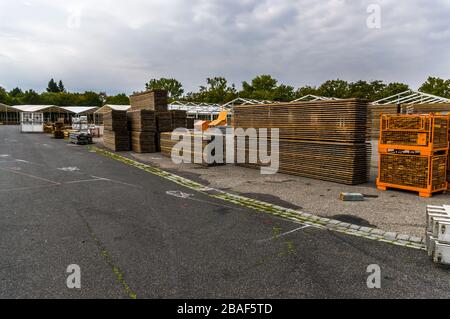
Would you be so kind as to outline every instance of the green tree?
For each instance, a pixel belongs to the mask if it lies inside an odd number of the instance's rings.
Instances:
[[[364,81],[360,80],[355,82],[350,83],[348,87],[348,97],[355,98],[365,99],[370,101],[374,101],[380,94],[386,86],[383,82],[378,80],[370,82],[371,83]]]
[[[147,90],[158,89],[167,90],[169,95],[169,99],[174,100],[179,99],[183,95],[184,91],[182,84],[182,83],[175,79],[159,78],[161,79],[152,79],[148,82],[145,85]]]
[[[261,75],[254,78],[251,82],[251,84],[245,81],[242,84],[242,90],[239,94],[240,97],[261,100],[274,100],[276,96],[276,92],[277,86],[278,81],[269,75]]]
[[[91,91],[87,91],[82,94],[81,95],[77,105],[82,106],[96,106],[100,107],[102,106],[104,101],[102,99],[101,95],[97,93]]]
[[[216,77],[212,78],[207,78],[207,86],[201,86],[200,91],[197,97],[201,102],[210,103],[225,103],[232,100],[237,97],[237,93],[234,84],[232,86],[228,86],[228,83],[226,79],[222,77]]]
[[[65,88],[62,81],[60,80],[58,84],[58,88],[59,92],[66,92]]]
[[[8,104],[9,100],[9,97],[7,91],[2,87],[0,87],[0,103],[7,104]]]
[[[25,91],[23,96],[21,99],[20,104],[31,105],[37,105],[41,104],[41,99],[39,94],[33,90],[28,90],[26,91]]]
[[[17,97],[23,96],[23,91],[18,87],[15,88],[9,92],[9,96],[12,97],[16,98]]]
[[[318,95],[326,97],[345,98],[349,97],[349,83],[343,80],[338,79],[336,80],[329,80],[323,83],[318,89]]]
[[[296,97],[296,93],[294,87],[282,84],[275,89],[274,96],[274,101],[289,102],[295,99]]]
[[[419,91],[426,93],[432,94],[438,96],[448,98],[450,98],[450,78],[449,80],[445,80],[437,77],[429,77],[426,82],[422,84],[422,85],[419,89]]]
[[[108,96],[106,99],[106,104],[121,105],[129,105],[130,103],[129,98],[125,93],[121,93],[114,96]]]
[[[52,93],[56,93],[60,92],[59,88],[57,84],[54,80],[53,78],[49,81],[48,85],[47,90],[46,88],[47,92]]]

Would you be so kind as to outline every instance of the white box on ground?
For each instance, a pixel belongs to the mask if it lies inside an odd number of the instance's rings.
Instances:
[[[440,219],[437,223],[438,227],[438,237],[437,235],[438,241],[445,243],[449,243],[450,245],[450,221],[440,221]]]
[[[431,231],[434,237],[439,238],[440,230],[440,223],[449,223],[450,221],[448,218],[432,217],[432,227]]]
[[[432,232],[433,230],[433,219],[436,218],[440,218],[443,220],[448,219],[450,222],[450,216],[444,214],[438,213],[429,213],[428,211],[427,216],[427,229],[425,229],[429,232]]]
[[[427,247],[428,255],[431,257],[435,256],[434,255],[437,239],[436,237],[430,236],[427,241]]]
[[[435,245],[433,259],[435,263],[437,263],[445,265],[450,265],[450,244],[442,243],[436,240]]]

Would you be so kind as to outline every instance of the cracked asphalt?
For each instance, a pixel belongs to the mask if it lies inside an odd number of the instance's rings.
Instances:
[[[450,298],[450,273],[448,269],[432,264],[424,251],[399,247],[313,228],[304,228],[298,224],[207,197],[166,180],[89,151],[86,147],[70,145],[65,140],[55,140],[44,134],[21,134],[17,126],[0,126],[0,256],[0,298],[295,298]],[[68,265],[77,264],[81,269],[81,289],[69,289],[66,284]],[[369,275],[366,271],[371,263],[381,266],[381,289],[368,289],[366,282]],[[184,198],[176,194],[189,194]]]

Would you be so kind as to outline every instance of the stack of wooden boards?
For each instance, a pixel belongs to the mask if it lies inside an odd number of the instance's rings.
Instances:
[[[59,121],[54,124],[54,132],[53,132],[55,140],[56,139],[64,139],[64,123],[63,121]]]
[[[404,111],[404,113],[413,114],[421,114],[436,113],[434,114],[443,113],[449,113],[450,111],[450,103],[434,103],[432,104],[419,104],[407,105],[403,105],[402,108]]]
[[[368,181],[370,170],[370,146],[366,142],[368,134],[368,103],[362,100],[354,99],[347,100],[302,102],[261,105],[254,105],[236,106],[234,110],[233,123],[235,128],[250,129],[279,128],[279,152],[280,164],[279,172],[335,182],[350,185],[360,184]],[[261,163],[250,163],[246,161],[245,166],[260,167]],[[255,152],[247,143],[245,153]],[[236,147],[237,153],[244,150]]]
[[[130,101],[131,107],[130,111],[145,109],[152,110],[158,112],[167,112],[168,108],[168,95],[167,91],[163,90],[151,90],[143,92],[136,93],[130,96]]]
[[[182,128],[186,128],[187,126],[187,121],[186,123],[187,116],[187,112],[183,110],[172,110],[170,111],[171,117],[171,124],[173,129]]]
[[[130,97],[131,108],[128,112],[124,111],[112,111],[104,115],[104,145],[109,148],[115,151],[126,151],[130,150],[130,146],[133,151],[139,153],[153,153],[159,151],[159,145],[160,133],[166,132],[170,132],[175,128],[193,126],[193,120],[188,122],[186,111],[177,110],[171,111],[168,110],[168,96],[167,91],[161,90],[153,90],[135,94]]]
[[[129,111],[127,114],[128,120],[128,126],[130,131],[131,139],[131,148],[133,152],[140,153],[152,153],[156,152],[156,122],[155,111],[151,110],[147,110],[142,110]]]
[[[172,151],[174,146],[182,141],[188,143],[183,146],[182,153],[181,151],[175,154],[176,158],[180,159],[180,162],[196,164],[207,167],[212,166],[220,165],[224,164],[222,160],[220,162],[216,162],[214,156],[216,152],[211,152],[212,154],[208,151],[207,147],[217,136],[204,132],[188,131],[188,132],[177,134],[178,139],[172,140],[172,132],[161,133],[161,154],[167,157],[172,157]],[[196,141],[201,148],[195,148]],[[225,156],[225,145],[224,143],[223,155]]]
[[[379,148],[379,170],[377,182],[377,187],[382,190],[392,188],[408,190],[418,192],[421,197],[431,197],[433,193],[447,190],[447,168],[449,144],[448,142],[449,120],[447,116],[427,115],[382,115]]]
[[[113,110],[103,115],[104,127],[104,131],[103,140],[104,146],[114,151],[130,151],[130,140],[127,121],[127,111],[122,111]]]

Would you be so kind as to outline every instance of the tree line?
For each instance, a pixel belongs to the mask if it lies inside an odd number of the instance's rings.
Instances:
[[[409,86],[404,83],[385,83],[379,80],[350,82],[339,79],[327,81],[318,86],[304,86],[299,88],[279,83],[278,80],[269,75],[259,75],[249,82],[244,81],[239,91],[234,84],[230,84],[224,77],[207,78],[205,84],[200,86],[197,92],[190,92],[186,93],[181,82],[175,79],[166,78],[152,79],[145,84],[145,89],[167,89],[171,101],[178,100],[201,103],[226,103],[238,97],[259,100],[266,100],[286,102],[291,101],[309,94],[320,96],[342,98],[360,98],[375,101],[408,90]],[[128,96],[124,93],[109,96],[103,92],[87,91],[83,93],[68,92],[61,80],[57,82],[51,78],[45,92],[39,93],[33,90],[24,91],[17,87],[8,92],[0,86],[0,103],[11,105],[22,105],[27,104],[31,105],[84,106],[102,106],[106,104],[121,104],[126,105],[130,104]],[[437,77],[430,77],[420,86],[419,91],[443,97],[450,98],[450,79],[445,80]]]
[[[205,85],[200,86],[198,92],[190,92],[185,95],[182,83],[175,79],[169,79],[163,78],[150,80],[146,85],[146,89],[166,89],[169,93],[169,97],[173,100],[182,100],[190,102],[221,103],[226,103],[238,97],[259,100],[266,100],[286,102],[294,100],[310,94],[318,96],[341,98],[359,98],[374,101],[403,92],[410,89],[407,84],[395,82],[386,84],[382,81],[378,80],[368,82],[363,80],[352,82],[339,79],[327,81],[318,86],[304,86],[296,89],[292,86],[281,84],[276,79],[269,75],[259,75],[249,82],[246,81],[242,82],[242,90],[237,90],[235,84],[230,85],[224,77],[207,78]],[[419,91],[443,97],[450,98],[450,81],[435,77],[430,77],[420,86]]]
[[[100,107],[106,104],[116,104],[129,105],[129,97],[124,93],[109,96],[103,92],[99,92],[87,91],[83,93],[72,92],[68,92],[61,80],[57,83],[54,79],[51,79],[48,84],[47,88],[45,92],[39,93],[31,89],[25,91],[18,87],[15,88],[10,91],[6,91],[4,88],[0,87],[0,102],[9,105],[46,105],[69,106],[96,106]]]

